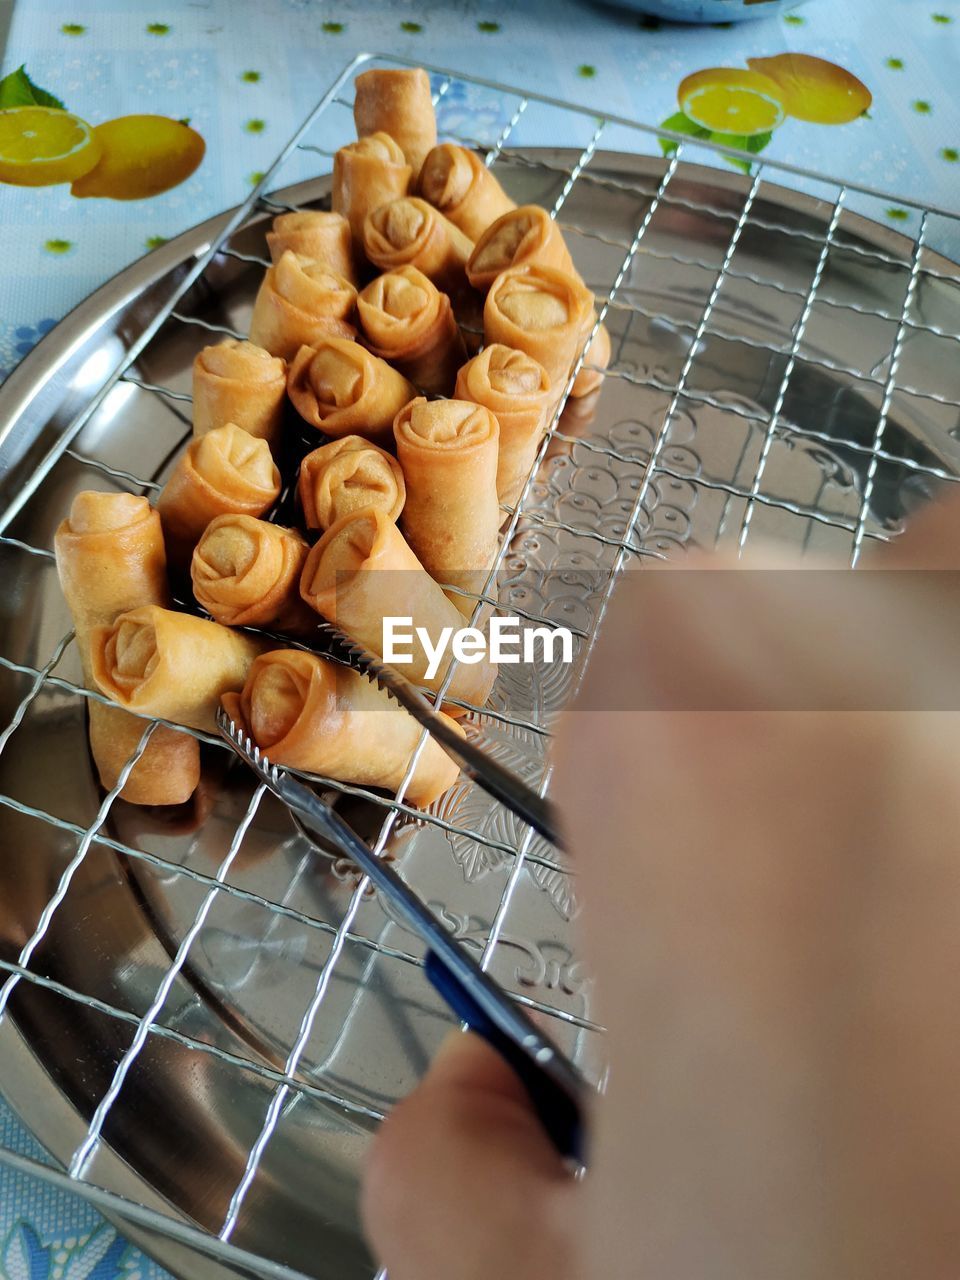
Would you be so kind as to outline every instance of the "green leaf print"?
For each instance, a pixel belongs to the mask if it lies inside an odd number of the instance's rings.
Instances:
[[[48,239],[44,245],[45,250],[49,253],[56,255],[62,255],[68,253],[73,247],[73,242],[65,239]]]
[[[931,104],[927,101],[923,100],[916,100],[911,103],[912,108],[917,114],[928,115],[932,114],[933,109]]]
[[[149,250],[153,250],[160,247],[168,242],[168,237],[160,235],[153,235],[145,238],[145,247]]]
[[[345,29],[345,24],[337,21],[324,21],[321,25],[322,31],[328,34],[341,34]]]
[[[491,34],[501,31],[501,23],[487,20],[480,20],[476,25],[478,30],[482,33]]]
[[[80,36],[86,33],[87,29],[85,25],[77,23],[63,23],[60,28],[61,33],[70,36]]]
[[[257,83],[261,80],[262,76],[261,72],[254,70],[247,70],[242,72],[240,77],[243,82],[252,84]]]
[[[423,31],[423,26],[419,22],[411,21],[402,21],[400,24],[401,29],[406,33],[415,34]]]
[[[661,122],[661,128],[693,137],[702,139],[710,137],[710,131],[694,122],[682,112],[678,112]],[[660,145],[664,155],[672,155],[677,149],[678,143],[672,139],[660,138]]]
[[[146,25],[146,33],[157,36],[164,36],[170,33],[171,29],[169,24],[158,22],[151,22]]]
[[[595,77],[597,73],[595,66],[588,64],[582,64],[577,69],[577,73],[580,77],[589,79]]]
[[[0,109],[22,106],[45,106],[64,110],[63,101],[33,83],[22,64],[18,69],[10,73],[0,81]]]
[[[752,136],[735,135],[714,132],[710,134],[709,140],[716,144],[756,154],[763,150],[770,142],[773,136],[772,131]],[[725,156],[724,158],[728,164],[748,174],[752,172],[752,163],[745,159],[733,156]]]
[[[909,211],[901,208],[891,207],[886,209],[886,215],[889,220],[900,222],[906,222],[910,217]]]
[[[806,25],[806,19],[801,15],[789,13],[785,15],[783,20],[787,24],[793,26],[801,26]]]
[[[942,13],[935,13],[931,15],[933,21],[938,24],[947,25],[952,23],[953,19],[950,15]]]
[[[905,66],[903,59],[896,57],[890,57],[885,60],[885,65],[888,69],[895,70],[903,70]]]
[[[950,163],[957,163],[960,159],[960,150],[954,147],[946,147],[941,149],[940,153],[940,158]]]
[[[265,120],[255,118],[245,121],[243,127],[246,132],[253,134],[259,134],[264,132],[267,126]]]

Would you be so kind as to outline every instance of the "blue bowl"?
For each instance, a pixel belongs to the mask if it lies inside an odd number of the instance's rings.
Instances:
[[[798,6],[804,0],[605,0],[615,5],[672,21],[690,23],[712,24],[724,22],[736,22],[767,17]]]

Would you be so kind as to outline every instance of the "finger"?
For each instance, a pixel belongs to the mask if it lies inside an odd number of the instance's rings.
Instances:
[[[864,568],[960,569],[960,495],[950,493],[946,498],[930,504],[913,516],[904,533],[890,544],[873,544],[864,557]]]
[[[574,1219],[576,1188],[538,1123],[521,1083],[502,1059],[477,1036],[456,1032],[446,1043],[420,1086],[393,1109],[377,1134],[365,1172],[361,1209],[369,1241],[392,1280],[490,1280],[574,1280]]]

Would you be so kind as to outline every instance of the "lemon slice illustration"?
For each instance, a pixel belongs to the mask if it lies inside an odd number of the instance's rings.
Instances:
[[[43,186],[74,181],[93,169],[100,157],[101,147],[90,125],[79,117],[65,110],[41,106],[22,106],[0,110],[0,182],[24,186]]]
[[[782,124],[786,114],[780,98],[781,94],[774,80],[756,71],[731,68],[711,68],[694,73],[682,81],[678,90],[679,105],[686,116],[697,124],[713,132],[750,137],[770,132]]]

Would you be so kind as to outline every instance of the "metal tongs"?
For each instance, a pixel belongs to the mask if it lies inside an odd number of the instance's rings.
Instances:
[[[329,805],[285,770],[273,764],[221,706],[216,714],[219,731],[262,781],[292,811],[306,829],[332,844],[355,862],[392,907],[400,920],[426,944],[425,969],[428,979],[457,1016],[498,1051],[522,1081],[544,1129],[560,1154],[583,1164],[582,1101],[587,1086],[570,1061],[447,931],[439,920],[388,863],[375,854]]]
[[[558,848],[563,848],[552,806],[520,778],[454,730],[416,686],[372,652],[327,621],[318,624],[318,635],[325,640],[331,655],[374,682],[413,716],[460,766],[464,773]]]

